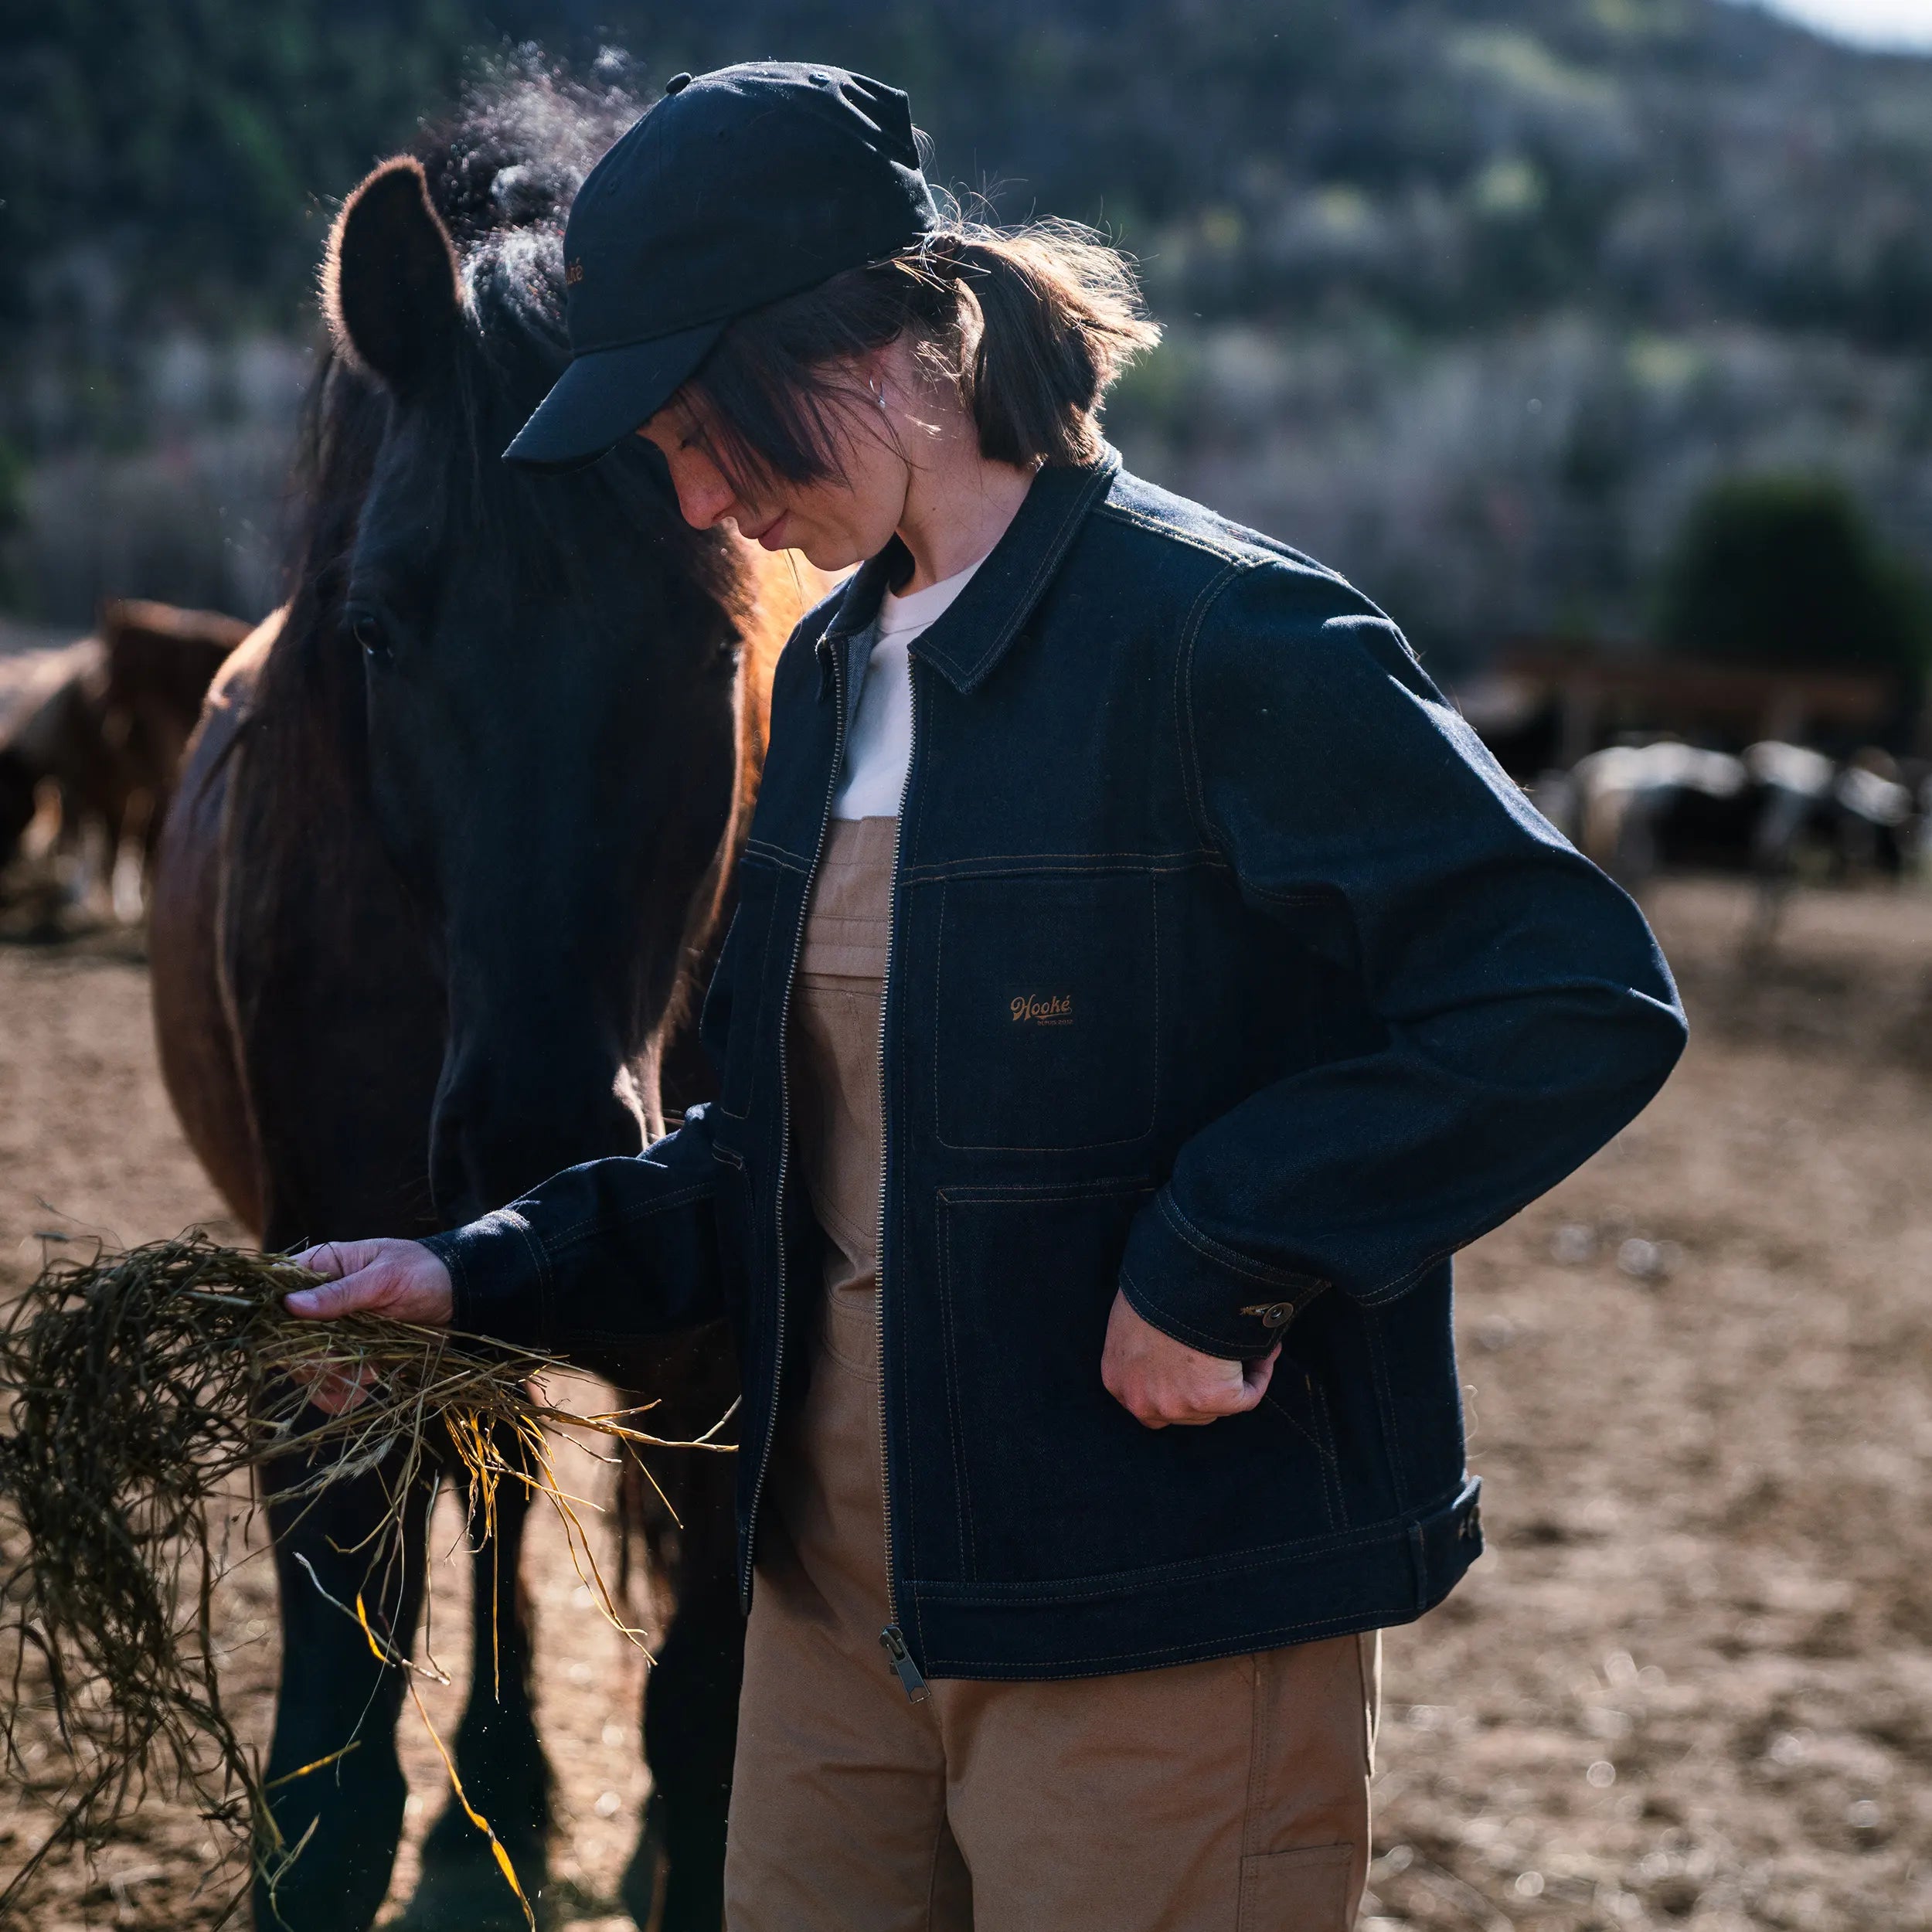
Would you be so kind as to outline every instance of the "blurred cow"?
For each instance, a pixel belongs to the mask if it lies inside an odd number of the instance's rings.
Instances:
[[[0,868],[13,859],[37,812],[45,815],[48,839],[74,854],[93,836],[101,840],[110,867],[124,847],[132,848],[144,878],[184,749],[214,673],[250,627],[237,618],[142,600],[121,599],[106,604],[97,635],[64,648],[0,662]],[[121,910],[132,912],[124,890]]]
[[[1740,758],[1665,740],[1645,745],[1612,747],[1585,757],[1569,775],[1569,827],[1586,853],[1628,886],[1638,886],[1662,866],[1701,866],[1751,872],[1765,887],[1767,926],[1784,889],[1801,870],[1818,869],[1832,878],[1899,875],[1910,857],[1920,815],[1917,803],[1886,753],[1868,749],[1842,765],[1812,748],[1773,740],[1752,745]]]
[[[1665,863],[1749,864],[1758,804],[1750,771],[1743,760],[1672,740],[1661,740],[1644,746],[1613,746],[1580,759],[1571,774],[1574,836],[1585,853],[1628,886],[1639,884]]]

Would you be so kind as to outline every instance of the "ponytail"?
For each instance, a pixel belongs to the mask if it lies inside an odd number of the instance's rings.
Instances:
[[[921,252],[922,263],[956,291],[958,386],[978,430],[981,453],[989,460],[1012,464],[1083,464],[1096,460],[1101,447],[1097,415],[1106,392],[1131,359],[1158,340],[1159,328],[1145,313],[1130,267],[1120,253],[1073,224],[1049,219],[1009,231],[960,223],[938,231]]]

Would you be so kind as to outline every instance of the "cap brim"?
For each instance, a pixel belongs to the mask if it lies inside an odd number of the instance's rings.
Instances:
[[[529,468],[563,472],[594,462],[655,413],[694,371],[726,325],[717,321],[647,342],[577,355],[505,451],[503,460]]]

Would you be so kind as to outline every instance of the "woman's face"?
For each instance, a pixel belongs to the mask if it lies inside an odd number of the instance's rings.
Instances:
[[[868,370],[855,379],[850,433],[844,437],[844,475],[799,485],[775,477],[741,497],[715,460],[701,407],[680,394],[638,430],[665,457],[685,521],[704,529],[728,520],[746,537],[771,550],[796,549],[820,569],[837,572],[862,562],[884,547],[902,519],[910,478],[910,467],[888,431],[884,406],[874,405],[880,372]]]

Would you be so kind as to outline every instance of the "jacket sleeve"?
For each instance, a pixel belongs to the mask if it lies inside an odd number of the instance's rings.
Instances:
[[[1232,865],[1243,898],[1346,975],[1376,1019],[1358,1054],[1308,1067],[1262,1087],[1182,1144],[1167,1182],[1135,1218],[1124,1262],[1121,1289],[1144,1318],[1195,1348],[1230,1358],[1258,1355],[1307,1299],[1330,1287],[1369,1304],[1397,1298],[1444,1256],[1494,1227],[1583,1162],[1648,1103],[1682,1052],[1685,1025],[1667,967],[1637,906],[1540,818],[1421,670],[1393,624],[1335,578],[1289,563],[1236,567],[1183,648],[1179,715],[1183,758],[1203,834]]]
[[[565,1357],[609,1373],[629,1345],[648,1336],[701,1325],[727,1315],[715,1216],[720,1212],[721,1170],[713,1153],[711,1109],[702,1104],[690,1109],[679,1128],[637,1155],[596,1160],[560,1172],[516,1202],[425,1243],[448,1267],[454,1285],[454,1328]],[[729,1027],[736,949],[729,934],[705,1001],[699,1033],[709,1057],[722,1070]]]
[[[509,1206],[424,1243],[446,1263],[454,1282],[454,1328],[566,1357],[588,1369],[607,1370],[628,1346],[648,1336],[699,1324],[724,1315],[715,1221],[718,1166],[710,1151],[709,1109],[693,1107],[678,1130],[636,1155],[598,1159],[560,1172]]]

